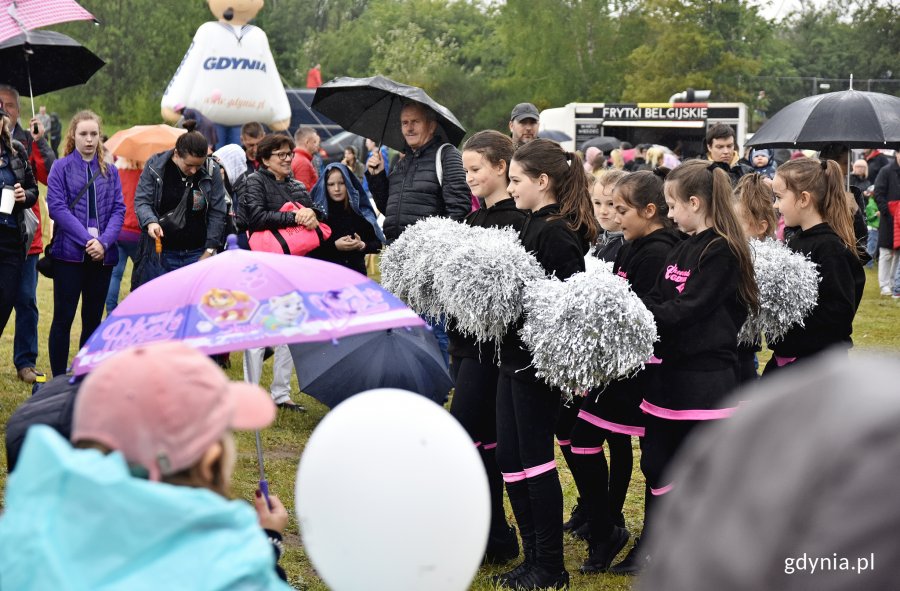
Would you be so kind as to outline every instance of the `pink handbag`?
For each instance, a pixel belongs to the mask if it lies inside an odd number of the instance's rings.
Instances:
[[[302,226],[295,226],[273,230],[254,231],[249,238],[249,245],[251,250],[269,252],[279,254],[288,254],[302,256],[307,254],[319,246],[331,236],[331,228],[324,223],[320,223],[316,229],[310,230]],[[292,212],[304,209],[302,205],[292,202],[287,202],[278,210],[282,212]]]

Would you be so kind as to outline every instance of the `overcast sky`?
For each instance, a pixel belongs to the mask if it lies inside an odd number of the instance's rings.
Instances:
[[[761,14],[768,19],[780,19],[784,17],[792,11],[800,8],[806,3],[810,3],[816,6],[821,6],[825,4],[824,0],[754,0],[760,6]]]

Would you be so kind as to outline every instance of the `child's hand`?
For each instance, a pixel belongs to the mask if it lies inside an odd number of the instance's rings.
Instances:
[[[277,496],[270,494],[268,498],[270,504],[267,504],[266,499],[258,489],[253,503],[258,515],[260,526],[264,529],[268,529],[282,534],[288,523],[289,517],[287,510]],[[271,503],[271,509],[268,507]]]

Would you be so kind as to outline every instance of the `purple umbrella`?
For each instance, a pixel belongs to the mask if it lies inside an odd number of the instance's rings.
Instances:
[[[397,298],[374,281],[354,271],[331,263],[304,257],[231,249],[218,255],[166,274],[141,286],[122,301],[90,337],[73,361],[74,375],[85,374],[115,352],[137,344],[167,340],[181,340],[209,355],[251,348],[283,344],[334,340],[344,336],[391,328],[424,325],[423,321]]]

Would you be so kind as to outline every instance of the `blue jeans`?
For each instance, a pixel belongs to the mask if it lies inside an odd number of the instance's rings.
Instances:
[[[111,314],[118,304],[121,282],[129,257],[132,261],[132,266],[136,265],[136,261],[140,242],[119,242],[117,245],[119,258],[117,264],[113,269],[109,289],[107,293],[105,305],[107,315]]]
[[[867,243],[866,250],[872,260],[866,265],[869,268],[875,267],[873,266],[878,257],[878,242],[879,230],[876,228],[868,227]]]
[[[169,251],[163,250],[160,257],[160,261],[163,268],[166,273],[176,270],[198,261],[203,254],[205,249],[202,248],[194,250]]]
[[[35,367],[38,353],[38,326],[39,312],[36,300],[36,291],[38,280],[36,267],[40,254],[31,254],[26,257],[22,268],[19,289],[14,306],[16,314],[14,344],[14,364],[17,371],[26,367]]]
[[[216,150],[228,144],[234,144],[241,145],[240,134],[241,126],[227,126],[216,124],[215,126],[217,137]]]
[[[438,343],[447,368],[449,369],[450,365],[449,352],[449,338],[446,332],[446,319],[443,315],[438,318],[429,317],[425,316],[421,316],[431,329]]]

